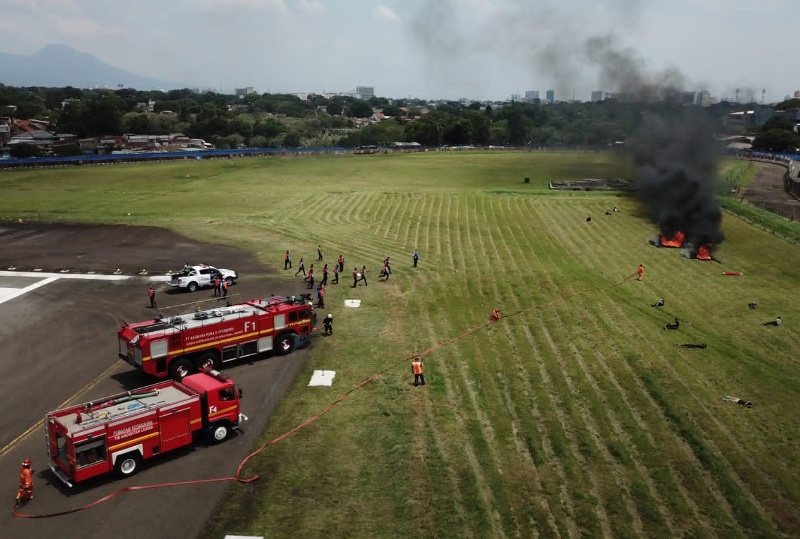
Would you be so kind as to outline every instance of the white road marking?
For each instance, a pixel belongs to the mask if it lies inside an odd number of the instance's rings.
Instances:
[[[70,274],[39,272],[13,271],[0,271],[0,277],[18,277],[37,278],[42,279],[35,283],[22,288],[4,287],[0,289],[0,304],[21,296],[31,291],[60,279],[122,281],[132,279],[132,276],[119,275],[77,274]],[[167,276],[152,276],[142,279],[148,281],[156,281],[167,282],[171,279]]]

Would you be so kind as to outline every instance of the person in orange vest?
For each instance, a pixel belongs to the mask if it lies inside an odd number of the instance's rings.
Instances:
[[[339,271],[339,272],[343,272],[344,270],[344,263],[345,259],[344,259],[343,255],[340,254],[337,260]]]
[[[222,280],[221,283],[221,288],[223,297],[227,297],[228,289],[228,285],[229,287],[227,280]]]
[[[495,322],[499,320],[501,316],[501,312],[499,308],[494,308],[490,316],[490,321]]]
[[[153,287],[154,286],[150,286],[148,290],[148,296],[150,303],[150,307],[155,309],[156,305],[156,293]]]
[[[324,308],[324,305],[325,287],[321,282],[317,289],[318,307],[319,308]]]
[[[414,386],[425,385],[425,381],[423,371],[423,359],[419,356],[415,356],[412,360],[411,366],[414,377]]]
[[[305,279],[308,283],[307,288],[309,289],[313,289],[314,287],[314,266],[312,263],[309,268],[308,274],[306,278]]]
[[[22,504],[34,498],[33,491],[33,479],[31,467],[32,463],[31,459],[27,458],[22,461],[19,477],[19,489],[16,498],[17,504]]]
[[[322,285],[326,285],[327,284],[328,276],[329,272],[327,263],[326,265],[325,263],[322,270],[322,279],[321,283]]]
[[[333,277],[332,284],[338,284],[339,282],[339,271],[340,273],[339,265],[334,265],[333,268]]]
[[[353,288],[356,288],[358,280],[359,280],[359,275],[358,268],[356,267],[355,266],[352,274],[353,276]]]
[[[214,277],[214,296],[220,295],[221,291],[221,281],[219,276]]]
[[[643,281],[644,269],[644,265],[643,263],[638,266],[637,271],[637,276],[638,281]]]

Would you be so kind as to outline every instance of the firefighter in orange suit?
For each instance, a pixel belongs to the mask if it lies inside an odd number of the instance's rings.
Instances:
[[[156,306],[156,293],[153,287],[151,285],[148,290],[148,296],[151,308],[155,308]]]
[[[31,459],[26,459],[22,462],[19,477],[19,489],[16,498],[16,503],[21,504],[33,499],[33,479],[31,467],[32,463]]]
[[[501,315],[500,314],[500,309],[498,308],[494,308],[490,316],[490,321],[495,322],[499,320]]]
[[[640,264],[637,269],[637,277],[638,281],[643,281],[644,271],[644,264]]]
[[[414,376],[414,386],[425,385],[425,381],[423,371],[423,359],[418,356],[413,358],[411,366],[412,366],[412,372]]]

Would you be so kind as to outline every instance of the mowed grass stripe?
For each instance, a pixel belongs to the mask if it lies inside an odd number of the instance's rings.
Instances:
[[[521,328],[524,339],[520,342],[518,350],[514,355],[516,368],[519,378],[523,383],[523,393],[529,396],[533,415],[539,420],[529,434],[527,441],[534,455],[539,455],[538,462],[542,476],[548,476],[550,481],[543,484],[552,497],[558,495],[558,501],[551,501],[552,507],[561,507],[564,512],[562,519],[557,519],[562,534],[575,537],[594,527],[595,520],[586,518],[588,514],[584,511],[579,515],[575,504],[585,498],[581,492],[572,492],[574,475],[578,471],[571,454],[565,451],[564,432],[561,422],[554,420],[554,410],[549,391],[543,386],[542,365],[543,352],[529,325],[525,324]],[[538,256],[527,261],[526,272],[534,272],[545,263],[545,257]],[[511,297],[507,305],[511,305],[516,309],[531,307],[529,302],[522,302],[527,296]],[[509,231],[512,236],[520,229],[521,223],[529,220],[513,219]],[[504,254],[494,251],[505,260],[515,260],[507,244]],[[518,273],[523,271],[521,267],[507,263],[504,267],[511,272]],[[517,235],[515,245],[529,247],[534,246],[530,253],[536,253],[536,243],[527,245],[519,240]],[[543,267],[538,273],[540,279],[543,274],[549,279],[547,272]],[[483,215],[489,215],[488,210],[484,207]],[[510,309],[503,303],[507,315]],[[525,416],[524,408],[519,414]],[[555,470],[555,476],[551,475],[551,470]],[[531,350],[526,354],[521,350]],[[541,451],[537,448],[541,442]],[[531,438],[535,432],[537,437]]]
[[[560,486],[564,484],[563,470],[557,462],[542,469],[542,473],[551,476],[550,469],[557,468],[557,474],[546,485],[538,468],[553,458],[546,457],[543,442],[544,425],[532,419],[540,417],[534,396],[528,380],[528,373],[524,366],[524,356],[515,345],[516,340],[510,332],[507,324],[501,323],[489,329],[489,336],[496,331],[504,334],[497,346],[496,354],[500,367],[497,372],[506,406],[512,418],[512,431],[519,456],[532,467],[533,489],[537,497],[544,496],[536,506],[550,511],[550,515],[536,515],[536,530],[545,533],[549,527],[555,537],[564,535],[577,536],[577,528],[571,516],[571,503],[559,496]],[[506,252],[501,254],[491,236],[478,225],[479,249],[475,249],[470,241],[470,249],[474,256],[478,282],[476,289],[481,291],[481,306],[486,314],[496,305],[504,305],[497,300],[501,297],[497,282],[502,260],[507,260],[508,246],[504,244]],[[473,206],[472,219],[478,224],[488,215],[486,198],[482,198]],[[519,222],[518,215],[506,214],[506,225],[510,228]],[[525,398],[512,399],[508,387],[513,386],[514,394]],[[505,376],[505,372],[511,373],[510,377]],[[518,409],[519,405],[528,405]],[[525,504],[524,498],[520,503]],[[503,268],[507,271],[512,268]]]
[[[553,367],[553,363],[557,364],[561,361],[559,349],[553,345],[549,335],[544,327],[540,326],[538,333],[542,335],[546,343],[550,344],[549,349],[545,348],[541,356],[543,360],[540,364],[540,373],[553,405],[553,410],[558,418],[561,429],[560,437],[554,439],[554,445],[559,439],[563,457],[570,453],[577,462],[572,469],[576,471],[580,467],[589,481],[588,495],[584,494],[573,493],[577,519],[583,527],[582,533],[611,535],[611,531],[607,516],[603,507],[598,481],[593,471],[586,466],[586,455],[582,455],[579,448],[586,446],[578,444],[577,438],[582,436],[573,426],[575,421],[580,421],[580,414],[574,412],[566,401],[560,396],[556,386],[560,385],[559,366]],[[494,220],[498,219],[497,199],[492,199],[490,206],[491,214]],[[517,271],[522,271],[518,268],[511,268]],[[565,389],[561,385],[562,395]]]
[[[608,322],[603,304],[607,300],[604,296],[586,302],[587,316],[582,327],[588,334],[583,344],[589,348],[590,343],[602,342],[595,360],[584,366],[596,379],[605,380],[603,388],[603,402],[615,419],[615,431],[618,438],[606,441],[609,451],[622,463],[632,463],[648,483],[650,493],[669,509],[668,518],[673,521],[672,530],[701,527],[701,535],[711,536],[711,528],[707,519],[703,517],[693,499],[681,483],[676,480],[676,471],[653,437],[647,423],[639,412],[641,406],[632,402],[615,371],[614,365],[624,360],[622,350],[623,342],[617,342],[620,333]]]
[[[495,445],[503,444],[502,451],[492,453],[496,462],[506,455],[501,469],[503,488],[515,526],[514,535],[525,536],[525,530],[538,536],[541,529],[549,525],[547,513],[542,513],[542,507],[548,508],[549,502],[540,503],[541,489],[535,469],[527,467],[532,463],[530,455],[514,454],[513,449],[520,447],[514,432],[513,419],[509,420],[503,412],[505,405],[502,389],[495,380],[505,378],[502,358],[510,356],[509,344],[505,341],[490,345],[490,336],[481,334],[474,337],[481,340],[480,354],[476,356],[473,368],[481,381],[469,394],[474,401],[477,392],[486,393],[482,406],[472,403],[479,412],[483,407],[490,411],[495,420],[490,422],[488,417],[481,413],[481,420],[488,439]],[[466,230],[466,240],[461,236],[463,250],[467,255],[466,274],[470,283],[466,288],[466,303],[474,306],[487,317],[491,306],[496,304],[491,299],[500,296],[498,280],[484,277],[487,262],[496,258],[496,252],[487,251],[487,242],[494,247],[491,235],[485,242],[486,232],[480,225],[484,218],[477,219],[476,211],[479,202],[474,196],[465,201],[464,211],[459,214],[459,231]],[[497,442],[494,424],[502,436],[502,441]],[[519,472],[526,469],[533,474],[533,481],[524,473]],[[547,536],[559,535],[554,529]],[[491,263],[489,267],[490,275],[494,274]],[[481,286],[482,282],[491,286]],[[485,319],[471,323],[481,323]]]
[[[638,365],[634,370],[640,384],[660,409],[666,420],[695,456],[706,480],[714,483],[714,492],[721,494],[727,503],[730,512],[743,528],[756,529],[764,526],[760,520],[759,509],[743,496],[738,481],[732,477],[733,470],[724,467],[718,450],[709,448],[709,440],[687,418],[686,407],[675,403],[691,397],[685,387],[679,395],[674,388],[683,386],[682,382],[672,376],[660,381],[656,375],[665,375],[665,370],[662,366],[664,362],[655,363],[643,357],[628,358]],[[640,333],[640,329],[628,318],[624,323],[632,333]],[[652,339],[639,334],[641,342],[649,343]],[[615,305],[621,320],[628,317]],[[656,357],[660,352],[653,348],[651,357]],[[671,388],[669,397],[665,391],[666,387]]]

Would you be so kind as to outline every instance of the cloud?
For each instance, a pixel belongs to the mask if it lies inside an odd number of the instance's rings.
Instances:
[[[299,9],[307,13],[314,14],[322,14],[328,12],[328,7],[323,3],[319,0],[299,0],[298,5]]]
[[[378,5],[373,11],[373,15],[376,19],[389,22],[394,22],[399,20],[400,18],[396,12],[390,8],[383,5]]]

